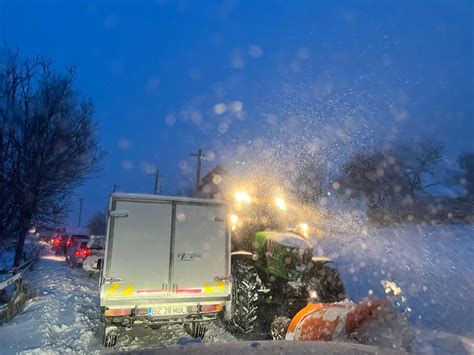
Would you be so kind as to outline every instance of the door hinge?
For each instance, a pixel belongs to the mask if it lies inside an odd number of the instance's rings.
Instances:
[[[121,283],[123,280],[121,278],[105,277],[104,279],[104,283]]]
[[[127,210],[116,210],[112,211],[109,211],[109,216],[113,218],[124,218],[128,217],[129,213]]]

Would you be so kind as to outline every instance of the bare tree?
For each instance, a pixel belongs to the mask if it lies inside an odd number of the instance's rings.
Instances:
[[[426,140],[416,144],[402,145],[395,154],[402,163],[402,171],[409,183],[408,187],[412,196],[415,197],[416,192],[420,191],[432,186],[442,183],[443,175],[442,177],[438,169],[443,156],[444,147],[441,143],[430,140]],[[433,181],[426,183],[423,182],[423,175],[429,175]]]
[[[419,213],[424,209],[416,204],[417,196],[431,186],[443,183],[446,178],[441,172],[441,164],[444,145],[427,140],[414,145],[405,145],[397,146],[391,149],[359,152],[343,165],[343,172],[338,181],[341,187],[339,191],[347,195],[363,197],[367,203],[370,218],[378,222],[384,223],[390,220],[397,220],[409,210]]]
[[[87,225],[88,230],[89,234],[94,235],[105,235],[106,231],[106,213],[103,211],[97,211],[91,218]]]
[[[351,196],[362,196],[366,201],[369,209],[376,209],[383,208],[389,201],[399,200],[408,193],[409,180],[401,173],[401,168],[400,163],[394,155],[389,152],[383,152],[367,151],[356,153],[348,162],[344,164],[342,170],[343,172],[338,181],[341,186],[339,190],[342,194],[349,190]]]
[[[20,60],[18,53],[7,49],[7,57],[0,69],[0,171],[0,196],[1,200],[0,221],[0,237],[10,236],[17,239],[15,266],[21,262],[23,247],[26,234],[32,223],[56,223],[67,215],[70,195],[85,179],[95,174],[102,155],[99,149],[96,134],[96,126],[92,119],[93,113],[92,101],[84,98],[72,87],[76,68],[68,68],[66,74],[58,74],[53,71],[51,61],[40,58]]]

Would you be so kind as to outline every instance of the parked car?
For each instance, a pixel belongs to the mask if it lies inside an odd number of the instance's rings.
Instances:
[[[105,236],[91,236],[88,243],[86,247],[88,248],[90,252],[88,257],[83,261],[83,269],[90,273],[93,273],[100,270],[103,262],[105,245]]]
[[[66,255],[67,255],[68,251],[76,239],[85,240],[89,240],[89,236],[84,234],[73,234],[69,235],[63,244],[63,254]]]
[[[30,231],[30,233],[36,234],[40,240],[45,242],[51,244],[53,239],[59,234],[66,234],[66,228],[64,227],[48,226],[41,225],[40,225],[33,227]]]
[[[52,249],[55,253],[55,255],[64,255],[64,246],[68,238],[68,234],[57,233],[51,240]]]
[[[65,260],[67,264],[77,267],[82,267],[84,261],[89,255],[90,251],[87,247],[88,241],[89,243],[89,238],[80,238],[76,236],[76,238],[71,239],[71,244],[67,251]]]

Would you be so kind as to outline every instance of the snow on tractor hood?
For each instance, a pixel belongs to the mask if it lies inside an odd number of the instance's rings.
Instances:
[[[302,249],[312,249],[311,244],[304,238],[297,234],[290,232],[267,232],[267,238],[283,246],[288,247]]]

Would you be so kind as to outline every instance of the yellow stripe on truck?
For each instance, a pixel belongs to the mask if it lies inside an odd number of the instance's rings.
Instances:
[[[225,282],[223,281],[215,281],[215,283],[219,289],[220,291],[224,291],[225,289]]]
[[[133,284],[129,284],[127,288],[123,291],[122,290],[122,295],[127,296],[129,296],[133,294],[134,292]]]
[[[108,295],[111,296],[115,293],[120,286],[120,284],[118,283],[112,283],[109,287],[108,291]]]
[[[205,293],[212,293],[214,292],[214,288],[208,283],[206,283],[208,282],[204,283],[204,288],[203,286],[204,292]]]
[[[210,282],[212,283],[205,282],[203,288],[204,293],[212,293],[221,291],[225,291],[225,282],[221,281],[216,281],[214,282]],[[217,287],[217,291],[216,289]]]
[[[129,296],[133,294],[134,292],[134,286],[135,285],[131,284],[112,283],[109,287],[108,291],[108,295],[111,296],[118,295],[125,296]]]

